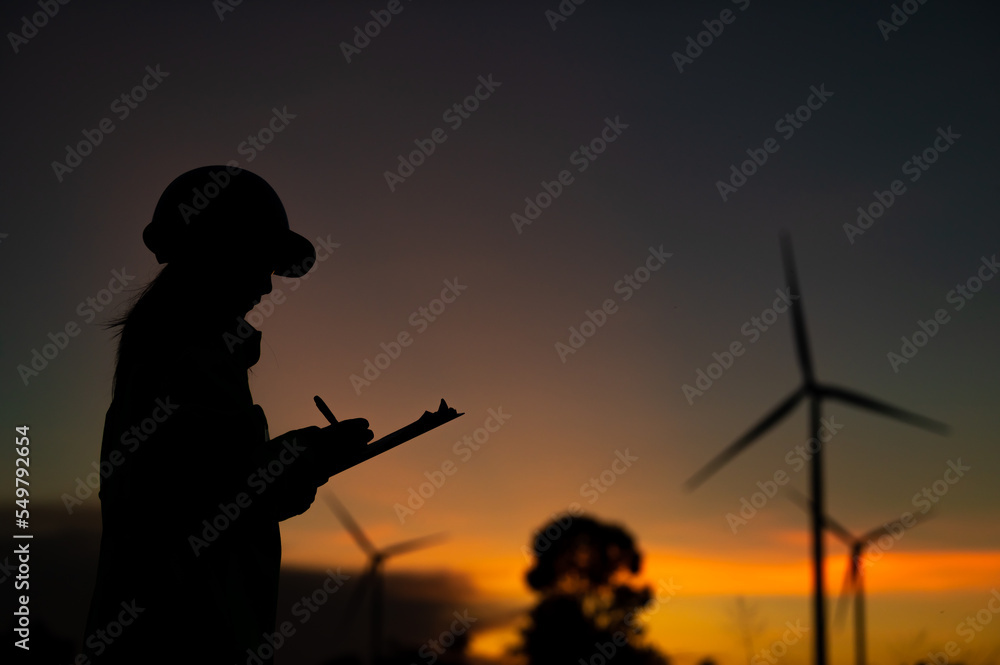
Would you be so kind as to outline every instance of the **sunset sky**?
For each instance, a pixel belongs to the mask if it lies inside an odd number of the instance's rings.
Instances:
[[[781,472],[806,493],[808,468],[795,450],[808,439],[805,405],[693,493],[683,482],[796,388],[800,381],[788,313],[771,312],[784,288],[778,232],[792,234],[817,376],[950,424],[947,438],[831,402],[823,413],[841,426],[826,448],[827,505],[832,516],[857,534],[923,510],[934,497],[933,518],[905,532],[867,569],[870,663],[911,664],[955,640],[969,665],[1000,659],[1000,619],[986,609],[1000,583],[1000,463],[996,336],[1000,317],[1000,226],[996,223],[997,7],[984,2],[925,2],[891,31],[892,3],[636,3],[586,2],[557,22],[558,2],[400,2],[401,11],[357,52],[343,48],[386,2],[242,2],[219,15],[221,3],[71,3],[2,56],[4,142],[0,267],[4,288],[0,394],[4,427],[31,425],[31,505],[48,505],[64,525],[99,507],[94,495],[68,516],[61,506],[98,458],[116,347],[103,327],[160,268],[140,237],[161,192],[174,177],[194,167],[233,161],[269,180],[284,203],[292,228],[314,242],[321,259],[304,280],[273,279],[274,291],[250,319],[264,332],[262,353],[249,382],[274,434],[325,422],[311,399],[320,394],[339,418],[367,417],[377,438],[407,424],[444,398],[465,416],[331,480],[332,489],[379,546],[444,530],[449,542],[390,562],[388,571],[452,575],[471,591],[447,602],[470,603],[492,621],[472,641],[475,652],[492,656],[517,637],[513,610],[530,607],[525,550],[533,531],[572,506],[629,528],[645,555],[642,583],[680,587],[650,620],[650,641],[684,665],[709,655],[726,665],[748,660],[733,614],[742,596],[761,618],[756,650],[780,638],[786,622],[811,624],[808,520],[783,496],[770,497],[744,525],[726,518]],[[359,568],[365,559],[322,501],[283,525],[284,566]],[[79,331],[37,375],[18,369],[68,326]],[[17,0],[2,10],[3,33],[21,31],[38,4]],[[940,311],[936,332],[904,364],[890,359]],[[449,462],[454,471],[409,515],[399,509]],[[839,592],[847,550],[828,539],[830,594]],[[89,135],[102,139],[70,172],[52,165]],[[832,628],[832,662],[853,663],[850,629]],[[966,644],[961,624],[977,612],[995,619]],[[883,213],[856,233],[858,210],[891,198]],[[118,274],[129,284],[99,312],[89,313]],[[387,364],[376,357],[405,331],[413,341]],[[780,662],[810,662],[811,631]],[[687,63],[688,37],[723,29]],[[739,341],[739,353],[720,374],[709,366]],[[434,144],[411,171],[399,166],[418,146]],[[248,140],[269,126],[280,130],[258,149]],[[131,108],[119,99],[138,85],[144,98]],[[211,273],[191,301],[213,292]],[[743,180],[731,171],[757,155]],[[383,364],[362,386],[367,361]],[[13,476],[13,450],[2,465]]]

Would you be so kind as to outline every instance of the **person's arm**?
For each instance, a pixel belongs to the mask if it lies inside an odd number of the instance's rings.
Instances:
[[[126,461],[102,482],[102,494],[111,512],[142,527],[162,524],[167,528],[199,532],[204,522],[235,506],[240,509],[240,521],[285,519],[304,512],[315,498],[316,489],[336,473],[350,465],[352,452],[372,438],[366,421],[346,421],[337,427],[308,427],[268,439],[264,412],[252,402],[245,376],[228,365],[225,355],[189,347],[165,362],[149,363],[120,386],[105,431],[104,458],[117,451],[115,458]],[[129,427],[147,425],[137,436],[129,433]]]

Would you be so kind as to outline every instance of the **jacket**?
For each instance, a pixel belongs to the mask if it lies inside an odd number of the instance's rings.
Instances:
[[[114,397],[106,416],[101,451],[102,482],[99,494],[103,525],[98,569],[83,648],[94,664],[272,662],[258,655],[258,647],[273,633],[281,552],[278,522],[303,510],[315,495],[315,486],[302,489],[288,442],[270,441],[264,411],[253,403],[246,372],[259,358],[260,333],[243,321],[238,328],[219,333],[219,328],[175,325],[140,355],[141,359],[119,372]]]

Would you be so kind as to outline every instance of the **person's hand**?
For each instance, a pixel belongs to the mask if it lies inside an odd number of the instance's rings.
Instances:
[[[248,478],[257,494],[262,495],[261,501],[268,505],[279,521],[304,513],[314,502],[320,482],[315,482],[310,451],[321,446],[324,437],[320,428],[313,426],[287,432],[272,439],[259,450],[252,466],[255,470]]]
[[[368,443],[373,440],[374,434],[369,428],[369,422],[362,418],[339,421],[321,429],[322,435],[314,440],[310,450],[317,464],[317,470],[323,477],[322,484],[332,476],[352,466],[363,458]]]
[[[313,426],[291,431],[273,440],[269,458],[274,458],[270,470],[273,474],[279,468],[281,473],[275,473],[273,498],[278,519],[283,520],[305,512],[315,500],[318,487],[324,484],[334,475],[352,466],[363,457],[367,443],[374,438],[366,419],[351,419],[323,428]]]

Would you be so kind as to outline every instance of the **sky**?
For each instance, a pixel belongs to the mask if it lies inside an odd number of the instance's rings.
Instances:
[[[4,283],[0,394],[4,427],[31,426],[31,504],[56,527],[96,533],[96,495],[65,508],[98,459],[104,415],[110,403],[114,341],[103,327],[160,268],[140,237],[166,184],[189,168],[232,161],[264,177],[282,197],[292,228],[315,243],[320,260],[303,280],[273,278],[274,291],[250,316],[265,341],[249,382],[273,434],[324,422],[311,399],[320,394],[339,418],[367,417],[377,438],[410,422],[444,398],[465,416],[333,479],[324,489],[337,493],[377,545],[447,531],[449,542],[389,562],[390,572],[455,582],[441,602],[489,616],[470,648],[486,658],[516,640],[517,614],[535,599],[524,584],[531,534],[554,515],[575,509],[628,527],[645,554],[642,583],[677,585],[676,593],[649,620],[649,640],[683,665],[710,655],[724,665],[748,660],[733,613],[741,596],[759,617],[756,652],[780,640],[787,622],[811,622],[808,523],[800,508],[770,489],[778,480],[807,493],[807,408],[802,406],[693,493],[683,482],[800,385],[777,238],[787,230],[793,245],[817,376],[950,424],[946,438],[834,402],[823,405],[834,433],[825,450],[828,513],[858,535],[910,514],[933,517],[893,539],[866,570],[871,663],[913,663],[955,641],[961,651],[951,662],[994,663],[1000,654],[1000,620],[965,638],[968,617],[995,617],[988,604],[1000,581],[997,352],[1000,230],[995,222],[997,8],[984,2],[808,3],[412,2],[336,2],[69,3],[29,28],[39,4],[17,0],[0,11],[5,91],[0,274]],[[321,501],[281,527],[285,569],[360,568],[365,559]],[[840,589],[846,549],[829,538],[829,589]],[[850,630],[832,630],[832,662],[852,660]],[[810,662],[810,639],[790,645],[782,663]],[[365,43],[355,30],[391,16]],[[380,358],[404,332],[411,344]],[[15,452],[6,450],[2,467],[13,476]],[[214,288],[207,270],[195,301]]]

